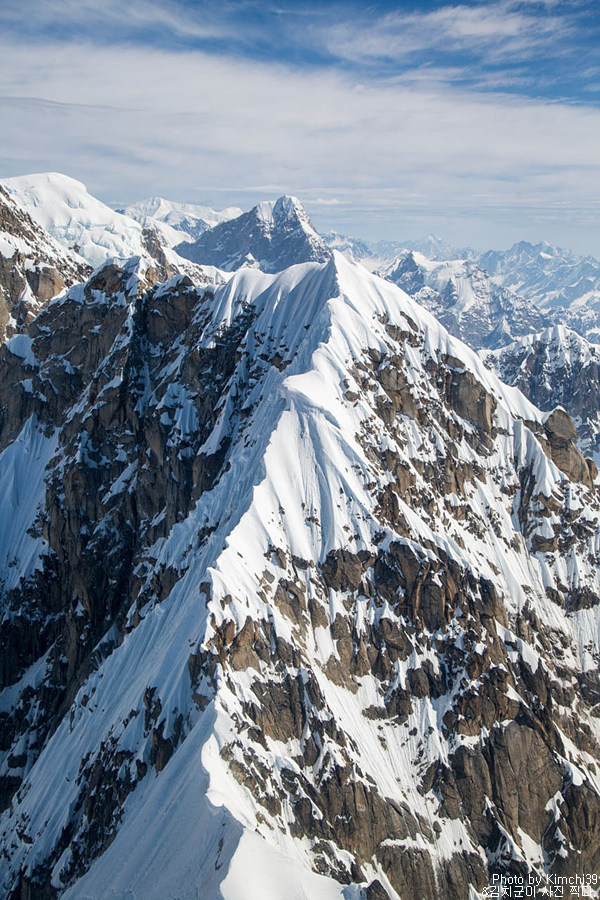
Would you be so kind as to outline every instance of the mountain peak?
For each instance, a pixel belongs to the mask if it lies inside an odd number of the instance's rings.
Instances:
[[[301,201],[296,196],[286,194],[281,196],[275,201],[274,210],[280,210],[288,215],[293,214],[307,216],[306,211]]]
[[[323,262],[330,258],[332,252],[315,230],[301,201],[292,195],[284,195],[273,201],[263,201],[249,211],[227,222],[223,222],[204,234],[193,244],[181,245],[176,248],[178,253],[197,263],[212,265],[230,271],[249,265],[259,268],[266,272],[276,272],[294,264],[312,261]]]
[[[88,193],[86,185],[82,182],[66,174],[55,172],[41,172],[8,178],[3,180],[10,192],[13,188],[15,192],[26,191],[34,192],[41,191],[45,188],[57,192],[62,191],[64,196],[72,199],[80,193]]]
[[[290,220],[309,224],[311,229],[314,230],[307,213],[301,201],[296,196],[284,194],[274,201],[263,201],[258,204],[250,211],[261,221],[271,225],[287,220]]]
[[[597,696],[597,614],[600,574],[590,551],[599,542],[599,503],[564,413],[546,418],[515,389],[506,387],[463,345],[397,287],[336,254],[273,274],[242,268],[225,285],[205,291],[182,279],[156,287],[111,264],[47,308],[32,329],[4,350],[0,401],[0,475],[11,516],[0,520],[0,573],[4,596],[3,791],[0,891],[4,896],[68,897],[148,897],[280,897],[288,880],[296,897],[462,897],[483,891],[493,872],[542,873],[545,858],[563,865],[563,842],[545,839],[556,808],[570,861],[590,872],[599,852],[587,826],[600,807],[593,779],[599,753],[587,730]],[[222,248],[231,230],[260,250],[255,215],[219,226]],[[276,888],[261,889],[274,869]],[[507,851],[497,855],[499,828]]]
[[[421,253],[429,259],[434,261],[438,261],[460,259],[471,259],[475,257],[474,251],[469,248],[458,248],[439,236],[430,232],[427,236],[417,240],[404,242],[405,249],[415,250]]]

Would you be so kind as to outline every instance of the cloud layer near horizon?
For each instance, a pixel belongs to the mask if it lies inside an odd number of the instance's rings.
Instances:
[[[110,202],[128,202],[152,194],[218,206],[233,204],[244,206],[284,192],[300,195],[321,230],[328,227],[369,237],[402,238],[433,229],[460,243],[498,246],[523,237],[548,239],[587,252],[600,253],[597,228],[600,169],[600,111],[594,103],[531,95],[523,68],[513,73],[520,88],[510,92],[507,66],[495,76],[503,91],[488,89],[494,72],[472,62],[478,83],[465,84],[464,69],[435,58],[434,46],[445,34],[451,52],[492,42],[497,57],[522,60],[534,51],[527,39],[533,21],[509,2],[463,7],[444,5],[427,13],[382,11],[361,34],[353,19],[325,21],[317,35],[318,16],[305,9],[305,25],[294,46],[323,54],[317,62],[289,61],[274,53],[242,53],[243,34],[231,53],[222,47],[237,22],[193,15],[179,4],[174,15],[163,4],[135,1],[123,22],[111,0],[92,14],[88,3],[73,5],[72,31],[56,34],[39,22],[35,40],[27,40],[13,26],[0,37],[0,54],[4,88],[0,100],[4,137],[0,159],[0,175],[54,169],[82,179],[92,192]],[[143,37],[110,41],[77,31],[77,21],[99,13],[108,26]],[[556,44],[557,19],[538,10],[537,48]],[[427,66],[420,57],[392,72],[388,61],[418,52],[432,54]],[[169,29],[185,42],[157,41],[154,29]],[[69,5],[59,2],[44,6],[48,23]],[[374,74],[373,60],[382,62]]]

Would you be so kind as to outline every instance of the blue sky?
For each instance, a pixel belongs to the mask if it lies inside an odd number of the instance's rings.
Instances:
[[[0,6],[0,110],[3,138],[0,148],[0,176],[36,171],[59,170],[85,181],[92,193],[116,205],[155,194],[219,207],[234,204],[244,207],[285,192],[300,196],[318,227],[370,238],[408,239],[432,230],[459,244],[503,247],[518,239],[547,240],[600,256],[600,3],[596,0],[490,0],[483,2],[278,2],[197,2],[177,0],[77,0],[4,0]]]

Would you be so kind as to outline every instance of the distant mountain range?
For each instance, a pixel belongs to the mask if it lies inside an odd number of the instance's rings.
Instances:
[[[179,203],[157,197],[132,204],[118,211],[132,218],[144,226],[157,228],[169,245],[174,246],[185,241],[194,242],[206,231],[221,223],[237,217],[243,214],[243,210],[236,207],[230,207],[220,211],[201,205]]]
[[[476,348],[502,346],[519,336],[541,330],[549,324],[549,319],[529,300],[510,291],[494,282],[483,268],[475,262],[462,259],[454,259],[440,262],[432,261],[420,253],[407,250],[400,254],[382,273],[389,280],[394,282],[434,314],[450,332]]]
[[[518,333],[525,326],[523,301],[556,324],[565,324],[591,341],[600,341],[600,261],[592,257],[582,257],[546,243],[534,244],[522,240],[505,251],[489,250],[481,254],[470,248],[456,248],[432,234],[418,241],[388,242],[367,242],[331,233],[325,237],[331,246],[373,271],[377,271],[392,279],[402,278],[404,289],[411,290],[410,267],[422,269],[423,283],[418,285],[418,277],[413,277],[414,290],[421,290],[433,276],[438,299],[429,299],[438,311],[444,310],[448,317],[454,316],[464,330],[465,324],[461,308],[452,309],[451,294],[463,291],[466,280],[474,279],[469,291],[482,298],[482,290],[489,295],[488,304],[498,302],[497,309],[492,318],[507,317],[516,327]],[[508,320],[509,334],[500,327],[497,338],[491,337],[493,329],[478,329],[471,340],[505,340],[510,337],[511,322]],[[522,307],[511,316],[506,303],[514,302]],[[436,275],[432,276],[431,262],[458,264],[435,268]],[[535,331],[541,320],[533,315],[530,331]],[[471,339],[467,331],[463,336],[467,341]],[[447,281],[442,284],[443,274],[447,274]],[[411,252],[415,255],[411,262],[408,258]],[[482,279],[488,283],[483,289]],[[457,277],[463,286],[459,289]]]
[[[431,234],[417,240],[392,241],[382,240],[375,242],[367,241],[347,236],[334,232],[329,232],[324,235],[326,241],[333,248],[338,250],[354,261],[359,262],[372,271],[384,269],[390,266],[396,257],[408,250],[417,252],[432,260],[438,261],[454,259],[474,259],[477,255],[475,251],[468,248],[459,249],[438,236]]]

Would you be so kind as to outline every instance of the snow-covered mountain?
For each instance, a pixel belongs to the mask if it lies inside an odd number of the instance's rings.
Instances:
[[[184,204],[156,197],[134,203],[119,211],[147,227],[155,227],[172,248],[183,241],[193,242],[209,229],[221,223],[240,216],[244,211],[237,207],[229,207],[220,211],[216,211],[209,207],[192,204]]]
[[[47,301],[58,294],[62,289],[86,278],[91,269],[81,260],[76,259],[35,222],[14,200],[0,183],[0,343],[6,337],[26,328]]]
[[[399,242],[385,241],[372,242],[333,232],[328,232],[323,235],[325,241],[332,250],[336,250],[354,262],[358,262],[371,272],[382,270],[388,266],[403,250],[405,245]]]
[[[418,252],[406,250],[395,259],[383,273],[391,281],[398,285],[437,317],[452,334],[459,337],[474,348],[501,346],[510,342],[516,337],[538,331],[548,325],[548,319],[529,301],[495,284],[486,271],[474,262],[462,259],[452,259],[440,262],[432,260]]]
[[[212,265],[227,271],[233,271],[243,266],[257,267],[266,272],[276,272],[295,264],[310,261],[322,262],[330,257],[331,251],[315,230],[303,206],[297,198],[285,195],[274,202],[264,202],[238,217],[217,225],[191,244],[184,243],[176,247],[177,253],[199,264]]]
[[[545,242],[534,245],[525,241],[514,244],[508,251],[488,251],[480,257],[479,264],[487,270],[496,283],[520,294],[551,316],[555,324],[565,324],[582,335],[593,341],[600,342],[600,260],[589,257],[581,257]]]
[[[600,346],[592,344],[573,331],[563,326],[555,326],[540,333],[523,337],[499,350],[481,353],[485,362],[506,382],[516,386],[541,409],[550,410],[559,405],[567,411],[573,420],[579,436],[579,443],[585,454],[600,462]]]
[[[91,195],[82,183],[70,177],[56,173],[43,173],[6,179],[1,183],[19,207],[28,213],[32,219],[61,244],[95,267],[112,258],[123,260],[135,256],[143,255],[145,251],[142,226],[131,218],[118,213]]]
[[[2,581],[1,822],[0,892],[15,898],[272,900],[474,899],[496,875],[582,875],[600,866],[600,728],[596,711],[600,687],[600,500],[595,471],[577,447],[571,421],[563,410],[542,414],[517,388],[504,385],[477,356],[396,286],[335,254],[270,274],[243,267],[224,285],[200,287],[182,275],[158,285],[146,259],[105,266],[43,310],[25,335],[14,336],[0,351],[0,453]]]
[[[431,260],[436,261],[456,260],[460,259],[471,260],[476,259],[477,253],[471,248],[459,248],[437,235],[430,233],[421,239],[404,241],[402,245],[404,249],[422,254]]]
[[[204,269],[179,256],[171,247],[163,232],[170,227],[159,222],[143,224],[128,216],[117,212],[90,194],[82,183],[67,176],[55,173],[44,173],[6,179],[0,183],[1,187],[19,213],[34,223],[47,242],[51,241],[55,254],[59,253],[79,271],[88,271],[109,261],[123,262],[136,256],[151,261],[154,265],[156,278],[160,280],[175,274],[187,274],[201,284],[212,280],[223,281],[227,278],[212,267]],[[71,276],[69,284],[76,279]]]
[[[414,295],[424,286],[433,289],[438,297],[426,290],[418,299],[439,316],[450,330],[475,346],[495,343],[500,345],[520,335],[538,331],[551,324],[567,326],[592,342],[600,342],[600,261],[590,256],[582,257],[544,242],[537,244],[520,241],[507,250],[489,250],[480,254],[469,248],[457,248],[433,234],[416,241],[385,242],[371,243],[331,232],[325,236],[329,246],[372,271],[384,273]],[[468,288],[470,293],[490,295],[488,300],[469,305],[470,309],[483,308],[484,323],[468,322],[463,313],[459,286],[445,297],[443,284],[431,285],[428,280],[440,281],[429,273],[438,270],[431,262],[443,264],[439,269],[441,277],[474,283]],[[422,265],[423,285],[411,272],[420,268],[414,261],[423,255],[429,262]]]
[[[388,269],[395,259],[409,251],[413,251],[422,254],[431,260],[438,261],[465,259],[475,259],[477,254],[470,248],[458,249],[440,237],[431,233],[421,239],[415,240],[394,241],[382,240],[375,242],[358,239],[335,232],[328,232],[323,237],[331,248],[337,250],[353,261],[359,262],[370,271],[380,272]]]
[[[480,257],[479,262],[499,282],[533,300],[541,307],[570,306],[574,303],[597,293],[600,282],[600,261],[591,257],[580,257],[573,253],[544,242],[534,245],[524,240],[515,244],[507,251],[488,251]]]

